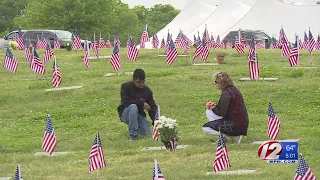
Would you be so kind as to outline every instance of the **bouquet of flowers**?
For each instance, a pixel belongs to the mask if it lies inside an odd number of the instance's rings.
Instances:
[[[175,150],[178,144],[178,133],[176,120],[171,119],[164,116],[160,116],[158,123],[159,123],[157,128],[158,128],[159,135],[161,140],[164,144],[167,150]]]

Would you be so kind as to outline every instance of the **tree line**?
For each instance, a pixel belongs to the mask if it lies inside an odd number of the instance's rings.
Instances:
[[[112,38],[116,30],[122,43],[127,41],[128,34],[132,35],[136,43],[139,43],[140,36],[145,27],[148,23],[148,30],[150,37],[153,32],[157,32],[167,25],[180,11],[169,5],[157,4],[150,8],[147,8],[143,6],[136,6],[131,8],[120,0],[34,0],[0,0],[0,35],[4,35],[13,30],[17,30],[17,26],[23,29],[47,29],[66,30],[72,32],[76,29],[79,32],[81,39],[86,39],[90,40],[94,31],[97,39],[101,30],[104,40],[110,33]]]

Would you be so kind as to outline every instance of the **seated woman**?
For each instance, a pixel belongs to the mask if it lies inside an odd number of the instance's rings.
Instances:
[[[207,103],[207,107],[206,114],[209,121],[203,125],[203,130],[207,133],[213,135],[220,135],[219,130],[224,135],[232,136],[236,144],[239,144],[243,135],[246,136],[249,123],[247,111],[242,95],[239,90],[235,87],[233,82],[230,76],[227,72],[220,72],[212,75],[212,79],[215,84],[216,88],[222,91],[220,98],[219,103],[217,104],[210,102]]]

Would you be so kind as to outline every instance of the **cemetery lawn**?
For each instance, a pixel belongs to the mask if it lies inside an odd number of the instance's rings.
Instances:
[[[153,173],[154,159],[157,159],[166,180],[179,180],[232,179],[236,180],[253,179],[265,180],[270,179],[293,179],[298,164],[268,164],[257,157],[258,145],[253,145],[252,141],[267,140],[267,123],[268,101],[272,103],[281,123],[281,127],[278,139],[300,139],[299,148],[316,177],[320,178],[320,123],[319,119],[320,105],[320,52],[314,52],[310,56],[305,50],[300,53],[300,66],[319,66],[315,69],[302,69],[282,68],[289,67],[288,57],[282,58],[280,50],[258,50],[261,77],[278,77],[279,81],[265,82],[240,82],[240,78],[249,76],[247,58],[247,50],[244,55],[240,55],[234,50],[212,50],[208,62],[214,63],[217,52],[225,53],[225,64],[214,66],[193,66],[189,57],[178,57],[171,66],[165,63],[165,57],[154,57],[159,54],[163,54],[163,50],[140,50],[139,58],[135,63],[125,59],[126,48],[120,49],[123,66],[119,72],[132,72],[137,68],[144,69],[147,77],[146,83],[153,91],[155,100],[161,107],[161,115],[176,119],[179,126],[180,145],[190,145],[185,149],[174,152],[158,151],[141,151],[142,148],[163,145],[150,137],[135,141],[130,141],[127,136],[127,126],[120,122],[117,112],[117,107],[120,102],[120,84],[132,79],[132,75],[121,75],[105,77],[106,73],[114,72],[108,59],[90,59],[90,67],[86,68],[83,62],[83,51],[71,52],[64,50],[54,50],[62,78],[61,87],[84,85],[81,89],[45,92],[45,89],[51,88],[53,59],[45,67],[47,72],[43,75],[35,74],[30,70],[29,65],[23,58],[23,51],[13,51],[14,56],[20,61],[16,75],[2,68],[0,72],[0,177],[13,177],[17,163],[20,162],[22,177],[27,180],[87,180],[91,179],[126,180],[140,180],[151,179]],[[206,172],[212,171],[215,154],[217,137],[206,135],[202,130],[202,125],[207,122],[205,115],[205,104],[209,99],[217,103],[221,93],[212,86],[211,74],[217,71],[230,71],[236,85],[242,93],[248,110],[250,124],[247,137],[243,138],[240,145],[234,145],[229,137],[227,145],[231,167],[227,170],[257,170],[258,174],[225,176],[217,175],[205,176]],[[50,113],[58,142],[55,152],[73,152],[65,156],[41,157],[33,155],[37,152],[41,152],[42,139],[46,123],[46,116]],[[107,167],[88,174],[88,156],[97,130],[99,130]],[[111,55],[112,50],[101,50],[100,55]],[[2,65],[5,54],[5,50],[0,50]],[[44,50],[38,50],[38,54],[43,58]],[[309,59],[314,60],[310,64]]]

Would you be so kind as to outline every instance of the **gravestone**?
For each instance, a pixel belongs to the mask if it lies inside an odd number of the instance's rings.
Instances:
[[[204,175],[242,175],[253,174],[257,174],[257,171],[255,170],[235,170],[231,171],[227,170],[222,170],[224,171],[220,171],[213,173],[215,172],[208,172]]]
[[[67,90],[78,89],[84,87],[82,86],[70,86],[68,87],[55,88],[47,89],[44,91],[54,91]]]
[[[71,152],[53,152],[52,155],[48,154],[50,153],[44,152],[37,152],[33,155],[37,156],[60,156],[67,155]]]
[[[149,147],[141,149],[142,151],[157,150],[166,150],[165,146],[160,146],[158,147]],[[189,146],[190,145],[178,145],[176,148],[176,150],[181,149],[183,149]]]

